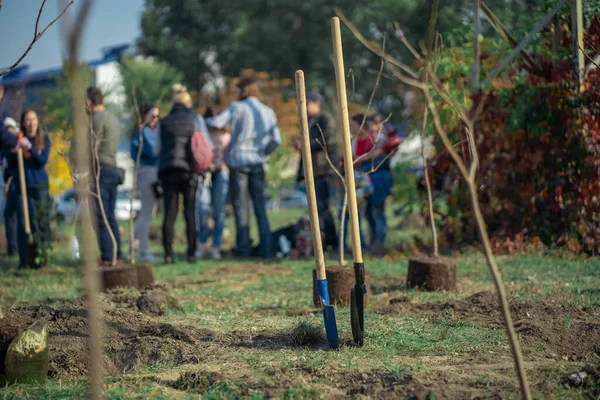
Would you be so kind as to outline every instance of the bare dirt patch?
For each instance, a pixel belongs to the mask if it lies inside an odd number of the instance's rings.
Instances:
[[[575,360],[586,360],[600,355],[600,311],[596,310],[583,311],[573,306],[566,306],[548,299],[524,302],[512,297],[510,303],[511,311],[517,332],[523,342],[526,352],[534,351],[550,358],[559,358]],[[475,294],[463,300],[450,300],[421,304],[411,302],[409,298],[405,296],[390,299],[389,304],[374,310],[378,313],[391,314],[401,314],[432,320],[448,319],[478,326],[501,329],[503,325],[496,294],[490,291],[483,291]]]
[[[101,295],[101,302],[105,324],[105,335],[104,356],[102,362],[106,374],[111,375],[134,371],[141,368],[157,364],[176,366],[201,362],[198,350],[199,342],[213,342],[215,338],[212,332],[194,327],[159,323],[152,315],[162,314],[168,306],[161,300],[170,296],[161,293],[162,289],[155,287],[140,294],[134,291],[124,292],[120,291]],[[50,373],[58,377],[79,376],[89,373],[87,365],[89,356],[88,343],[87,314],[85,302],[80,299],[61,307],[40,306],[16,308],[6,312],[4,317],[0,322],[0,332],[8,334],[19,327],[27,326],[38,320],[47,321],[49,330]]]

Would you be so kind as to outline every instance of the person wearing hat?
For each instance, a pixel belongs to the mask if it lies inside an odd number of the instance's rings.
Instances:
[[[275,112],[258,100],[258,84],[253,78],[242,78],[238,84],[238,101],[233,103],[222,113],[206,121],[209,127],[223,130],[227,125],[231,126],[231,139],[226,156],[226,163],[230,171],[230,192],[236,225],[237,257],[248,257],[251,251],[248,206],[251,198],[259,230],[260,244],[260,253],[262,258],[270,258],[274,255],[271,243],[271,233],[266,208],[264,190],[266,185],[264,165],[266,156],[272,153],[281,143],[281,137]]]
[[[332,161],[336,159],[336,145],[330,118],[321,112],[322,96],[316,92],[308,92],[306,96],[307,106],[307,113],[309,120],[309,129],[310,143],[318,211],[324,249],[331,247],[335,250],[338,240],[334,219],[330,209],[330,199],[334,192],[331,181],[331,177],[334,172],[326,159],[328,154]],[[297,183],[304,182],[304,171],[302,158],[301,157],[297,175]],[[293,139],[292,146],[301,153],[301,140],[299,136]]]

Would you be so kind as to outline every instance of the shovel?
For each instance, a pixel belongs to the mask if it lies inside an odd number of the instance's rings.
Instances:
[[[328,285],[326,277],[324,256],[323,252],[315,190],[308,124],[308,120],[306,108],[306,98],[304,76],[303,71],[299,70],[295,76],[299,119],[301,131],[302,145],[302,153],[304,172],[312,234],[313,249],[315,256],[315,260],[317,275],[317,288],[323,307],[323,312],[325,328],[329,347],[332,349],[338,348],[339,343],[334,308],[331,304],[328,289]]]
[[[341,115],[342,135],[342,144],[350,221],[355,277],[355,285],[351,290],[351,322],[353,338],[355,343],[362,347],[364,340],[364,297],[366,293],[365,274],[360,237],[353,162],[349,123],[345,75],[342,46],[340,23],[339,18],[335,17],[331,19],[331,25],[333,45],[333,55],[335,68],[338,104]]]
[[[24,229],[27,237],[26,244],[27,264],[30,268],[34,268],[36,269],[41,268],[41,264],[36,261],[38,254],[38,249],[31,231],[27,195],[26,182],[24,168],[23,150],[19,147],[17,154],[19,176],[19,180],[23,212]]]

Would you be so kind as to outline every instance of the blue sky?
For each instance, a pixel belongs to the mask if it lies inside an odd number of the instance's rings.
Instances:
[[[85,60],[100,58],[102,47],[125,43],[133,43],[140,34],[140,16],[143,10],[144,0],[96,0],[89,19],[81,49],[81,57]],[[43,0],[3,0],[0,15],[0,69],[6,68],[18,59],[32,40],[37,14]],[[31,70],[34,71],[61,65],[63,52],[60,23],[56,22],[36,44],[22,63],[30,65]],[[48,23],[57,16],[60,11],[61,0],[47,0],[45,8],[40,23],[40,31]],[[75,8],[80,1],[76,0],[74,4],[66,15],[75,14]]]

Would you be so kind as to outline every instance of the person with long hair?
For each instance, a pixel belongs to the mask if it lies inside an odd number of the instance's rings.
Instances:
[[[160,143],[159,176],[164,192],[164,217],[162,231],[166,265],[175,263],[173,249],[174,224],[177,216],[179,203],[179,197],[180,193],[183,199],[187,241],[188,242],[187,259],[189,263],[195,263],[196,241],[195,199],[198,182],[198,176],[194,173],[193,158],[191,147],[191,140],[194,133],[200,132],[208,138],[208,130],[202,117],[192,110],[192,99],[186,88],[179,84],[173,86],[173,106],[168,116],[160,122]]]
[[[217,116],[207,120],[207,124],[213,128],[224,129],[227,125],[231,124],[231,141],[226,156],[226,162],[230,172],[230,182],[229,187],[236,225],[237,256],[245,258],[251,255],[251,249],[249,223],[249,203],[251,198],[259,230],[260,244],[259,248],[261,257],[270,259],[273,255],[273,249],[271,243],[271,233],[266,208],[264,191],[266,186],[264,165],[266,156],[272,153],[281,143],[281,137],[277,122],[277,116],[273,110],[258,100],[259,91],[258,84],[253,78],[242,78],[238,84],[238,101],[233,103],[223,112]]]
[[[130,151],[132,159],[137,162],[139,152],[139,166],[137,172],[137,190],[140,196],[142,207],[135,224],[134,234],[135,240],[138,244],[136,249],[137,257],[142,261],[153,263],[158,261],[150,251],[150,226],[153,212],[157,202],[155,187],[158,179],[159,131],[159,108],[152,104],[143,104],[138,113],[137,123],[133,133]]]
[[[42,248],[42,244],[49,241],[50,230],[49,223],[50,204],[49,191],[49,181],[46,169],[51,147],[51,141],[40,123],[36,112],[32,110],[25,110],[21,116],[20,122],[21,130],[17,136],[17,142],[9,157],[9,164],[10,174],[13,178],[12,185],[15,185],[15,190],[12,190],[13,196],[21,195],[17,154],[18,148],[23,150],[25,181],[31,231],[36,242],[38,249]],[[18,201],[18,232],[19,268],[26,268],[29,263],[26,244],[27,239],[25,231],[23,202]]]

